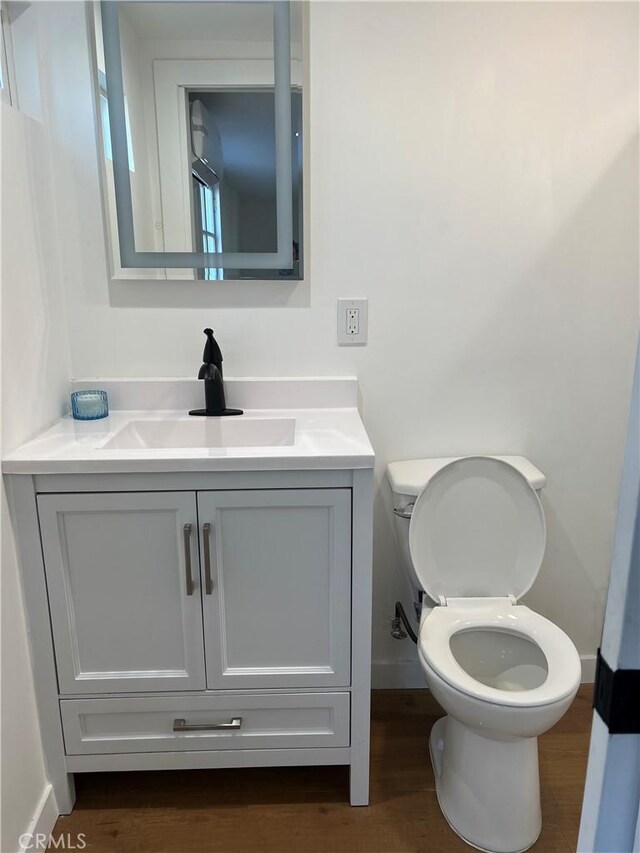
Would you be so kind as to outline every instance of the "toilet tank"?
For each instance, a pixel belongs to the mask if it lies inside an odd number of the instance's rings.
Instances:
[[[462,457],[444,457],[438,458],[406,460],[390,463],[387,469],[387,474],[393,497],[393,503],[395,528],[404,568],[408,575],[414,590],[421,591],[421,585],[415,573],[409,550],[409,530],[411,509],[418,495],[434,475],[446,465]],[[488,456],[509,463],[520,472],[538,493],[546,484],[546,476],[524,456]]]

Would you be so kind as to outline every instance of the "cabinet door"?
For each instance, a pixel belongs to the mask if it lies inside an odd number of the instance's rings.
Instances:
[[[203,689],[205,684],[195,493],[112,493],[92,494],[45,495],[38,498],[38,504],[60,692],[64,694]],[[188,582],[189,570],[194,582]]]
[[[198,492],[198,505],[201,541],[207,686],[211,688],[290,688],[320,686],[348,686],[350,681],[351,540],[351,494],[350,489],[286,490]]]

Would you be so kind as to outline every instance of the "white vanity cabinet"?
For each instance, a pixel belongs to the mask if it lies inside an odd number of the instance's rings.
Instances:
[[[266,489],[183,492],[153,492],[38,495],[38,509],[60,691],[61,695],[244,688],[348,687],[350,683],[351,493],[349,489]]]
[[[357,470],[227,472],[19,474],[9,477],[20,555],[38,704],[48,771],[61,813],[72,810],[74,772],[329,764],[351,765],[351,804],[368,803],[372,468]]]
[[[374,453],[357,410],[359,391],[354,377],[311,379],[229,379],[225,384],[228,404],[245,410],[242,418],[204,420],[185,413],[202,405],[202,382],[194,379],[100,380],[112,403],[108,419],[87,424],[64,418],[2,459],[16,538],[46,772],[60,814],[74,807],[74,774],[86,772],[305,765],[348,765],[351,804],[367,805],[369,793],[372,553]],[[76,390],[96,387],[95,380],[75,383]]]

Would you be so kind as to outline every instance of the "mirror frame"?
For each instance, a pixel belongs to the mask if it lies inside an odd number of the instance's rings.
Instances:
[[[274,41],[274,71],[277,251],[272,253],[139,252],[135,246],[135,231],[129,171],[118,12],[121,3],[114,0],[100,0],[106,76],[108,80],[107,101],[109,110],[119,248],[122,268],[184,269],[188,268],[287,269],[293,267],[293,211],[292,198],[290,5],[288,0],[253,0],[259,2],[267,2],[273,7]],[[195,0],[195,2],[233,2],[233,0]],[[133,2],[148,2],[153,0],[133,0]]]

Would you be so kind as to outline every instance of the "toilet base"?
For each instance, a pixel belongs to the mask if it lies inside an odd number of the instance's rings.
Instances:
[[[522,853],[535,843],[541,831],[541,809],[540,804],[537,738],[506,740],[494,740],[481,735],[450,716],[437,720],[432,729],[429,742],[430,754],[435,777],[437,798],[444,816],[455,833],[471,846],[489,853]]]

